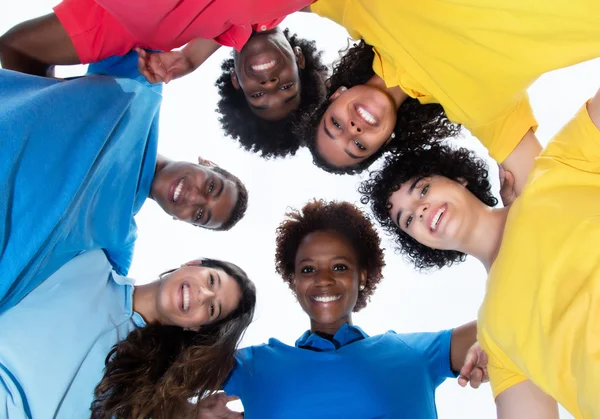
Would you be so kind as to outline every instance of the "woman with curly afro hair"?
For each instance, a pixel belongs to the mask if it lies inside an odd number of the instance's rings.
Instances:
[[[507,170],[514,174],[516,191],[520,193],[535,158],[542,149],[534,134],[537,125],[526,90],[542,74],[600,56],[600,3],[595,0],[554,0],[549,4],[535,0],[465,0],[456,1],[432,0],[408,1],[386,0],[317,0],[310,5],[310,11],[344,26],[352,39],[359,40],[358,50],[372,50],[370,62],[361,63],[355,51],[348,52],[348,61],[337,68],[328,91],[331,106],[322,108],[312,116],[306,138],[317,155],[316,162],[337,173],[352,173],[362,170],[384,149],[404,149],[416,143],[429,143],[456,131],[448,120],[465,127],[486,146],[491,156]],[[372,77],[361,78],[353,75],[370,69]]]
[[[233,51],[233,57],[224,61],[222,65],[223,72],[216,82],[220,96],[217,110],[221,115],[220,120],[225,134],[238,141],[244,149],[260,154],[262,158],[283,157],[295,154],[304,141],[290,133],[300,114],[307,112],[325,99],[325,80],[328,69],[321,63],[321,51],[318,51],[314,42],[290,34],[288,29],[283,30],[276,28],[270,31],[254,33],[239,53]]]
[[[394,235],[400,249],[418,268],[441,267],[463,260],[466,253],[478,259],[488,271],[486,294],[478,316],[478,339],[490,358],[489,371],[499,418],[556,418],[558,401],[576,418],[600,418],[600,401],[598,394],[600,327],[600,248],[597,244],[600,230],[600,91],[549,143],[536,160],[529,178],[520,196],[508,207],[493,208],[497,201],[491,193],[486,165],[469,151],[438,145],[388,158],[380,171],[373,172],[360,188],[363,203],[370,202],[374,213],[386,230]]]
[[[391,332],[372,337],[353,324],[352,314],[365,308],[382,278],[384,259],[379,237],[369,218],[352,204],[345,202],[326,202],[321,200],[307,203],[300,211],[291,211],[277,229],[276,248],[276,270],[294,293],[301,308],[308,316],[310,329],[301,335],[294,346],[289,346],[273,338],[266,344],[238,350],[238,363],[223,388],[228,394],[240,397],[247,417],[294,418],[362,418],[385,417],[429,418],[436,417],[435,388],[462,367],[468,350],[475,344],[475,322],[454,329],[435,333],[398,334]],[[478,386],[483,378],[483,371],[473,363],[463,369],[463,384],[471,377],[473,386]],[[470,355],[480,355],[476,344]],[[222,404],[220,414],[228,412]]]

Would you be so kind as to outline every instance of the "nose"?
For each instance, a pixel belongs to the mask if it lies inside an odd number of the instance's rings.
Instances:
[[[354,135],[358,135],[362,133],[363,131],[363,129],[359,122],[351,119],[349,122],[348,131]]]
[[[268,74],[263,77],[261,77],[260,84],[265,88],[271,88],[276,87],[279,85],[279,81],[280,81],[278,76],[272,74]]]
[[[200,302],[211,299],[215,297],[215,293],[210,289],[207,288],[203,286],[200,286],[198,294],[198,301]]]
[[[419,206],[416,213],[418,213],[417,214],[421,220],[425,219],[427,212],[429,208],[429,204],[427,203],[426,203],[419,205]]]
[[[206,196],[196,187],[191,187],[186,195],[186,202],[190,205],[192,206],[205,205],[207,201]]]
[[[327,287],[333,285],[334,281],[329,270],[319,270],[317,273],[315,280],[315,285],[319,287]]]

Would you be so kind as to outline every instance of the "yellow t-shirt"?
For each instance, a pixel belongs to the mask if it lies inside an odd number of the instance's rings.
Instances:
[[[536,161],[522,195],[513,204],[509,213],[500,250],[489,274],[485,299],[480,309],[478,323],[478,339],[489,356],[488,368],[494,396],[522,381],[528,379],[557,400],[577,418],[600,418],[600,132],[591,121],[585,106],[551,141]]]
[[[526,90],[540,74],[600,56],[600,1],[596,0],[318,0],[310,6],[312,12],[332,20],[345,27],[353,39],[362,38],[375,49],[376,57],[373,67],[376,74],[383,78],[388,86],[399,86],[410,96],[419,99],[421,103],[441,103],[451,121],[463,124],[487,147],[492,157],[499,162],[504,161],[530,128],[536,129],[537,125],[530,106]]]

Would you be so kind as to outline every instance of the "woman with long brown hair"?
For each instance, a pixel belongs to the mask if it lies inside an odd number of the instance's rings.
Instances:
[[[234,364],[234,352],[237,344],[252,318],[256,299],[255,288],[243,270],[231,263],[208,259],[194,261],[160,275],[159,280],[135,287],[132,280],[116,273],[102,250],[93,250],[79,255],[66,264],[12,308],[0,315],[0,413],[12,418],[39,417],[71,418],[90,416],[97,418],[167,418],[193,416],[198,408],[188,399],[220,388]]]

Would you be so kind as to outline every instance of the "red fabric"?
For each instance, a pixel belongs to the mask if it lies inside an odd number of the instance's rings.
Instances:
[[[260,31],[271,29],[279,24],[286,16],[311,4],[313,0],[65,0],[53,10],[71,37],[82,62],[96,61],[114,55],[122,55],[136,46],[159,50],[169,50],[180,47],[196,38],[213,39],[222,45],[234,47],[239,51],[251,36],[253,30]]]

